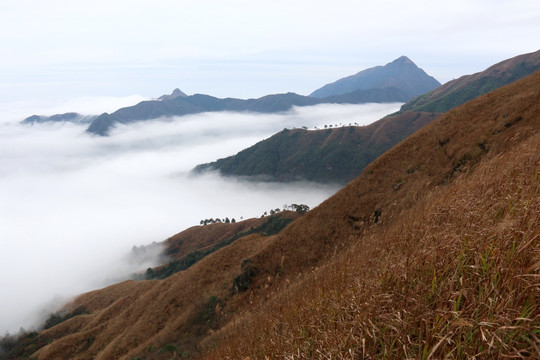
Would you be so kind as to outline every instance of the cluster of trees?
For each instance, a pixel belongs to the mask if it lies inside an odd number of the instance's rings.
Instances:
[[[236,222],[235,218],[230,219],[227,217],[226,217],[222,219],[218,218],[213,219],[213,218],[201,220],[200,223],[200,225],[205,225],[217,223],[234,223]]]
[[[299,212],[297,213],[303,214],[309,211],[310,209],[311,208],[307,205],[303,204],[293,204],[289,205],[285,204],[284,207],[285,210],[289,210]]]
[[[324,125],[324,127],[325,129],[330,128],[335,128],[349,126],[359,126],[359,124],[355,122],[353,125],[353,123],[349,123],[348,125],[340,123],[339,124],[331,125],[333,124],[328,125]],[[317,129],[317,127],[314,128]]]
[[[270,215],[274,215],[282,211],[287,210],[295,211],[301,214],[303,214],[309,211],[310,207],[304,204],[293,204],[289,205],[285,204],[283,206],[283,210],[279,208],[271,209],[269,211],[265,211],[261,216],[261,218]],[[209,224],[222,223],[237,223],[235,218],[228,219],[230,218],[226,217],[222,219],[218,218],[212,218],[200,220],[200,225],[204,226]],[[241,221],[243,218],[241,216]]]
[[[325,130],[326,129],[331,128],[335,128],[349,126],[361,126],[356,122],[354,123],[345,124],[341,123],[332,125],[333,124],[328,125],[326,124],[323,126]],[[302,129],[306,130],[310,129],[309,128],[305,126],[301,126]],[[319,130],[320,129],[316,126],[312,129],[317,130]],[[296,129],[296,127],[293,128]],[[321,128],[322,130],[322,127]]]
[[[269,215],[273,215],[278,213],[282,211],[281,209],[277,208],[276,209],[272,209],[268,211],[265,211],[261,216],[261,218]]]
[[[286,210],[295,211],[301,214],[304,214],[310,210],[310,206],[303,204],[293,204],[289,205],[285,204],[283,206],[283,210],[282,210],[278,208],[269,210],[271,211],[266,211],[260,216],[263,217],[269,215],[273,215]]]

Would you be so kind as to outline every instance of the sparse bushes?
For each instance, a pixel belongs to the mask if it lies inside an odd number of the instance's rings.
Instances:
[[[218,218],[213,219],[213,218],[206,219],[200,220],[200,225],[204,225],[203,226],[210,224],[219,223],[236,223],[236,222],[235,218],[230,219],[227,217],[222,219]]]
[[[245,259],[241,265],[241,274],[240,274],[234,278],[232,291],[236,293],[247,291],[252,282],[253,278],[257,273],[257,270],[253,267],[250,259]]]
[[[52,341],[52,339],[39,333],[36,331],[26,331],[25,329],[21,328],[18,334],[14,335],[6,334],[0,338],[0,360],[9,359],[29,359],[32,354]],[[42,329],[45,330],[57,325],[74,317],[90,313],[83,307],[79,307],[70,312],[60,311],[51,314],[42,325]]]
[[[158,350],[158,354],[166,353],[167,352],[172,354],[176,354],[177,350],[178,350],[176,346],[173,344],[166,344],[168,345],[164,345],[161,349]]]

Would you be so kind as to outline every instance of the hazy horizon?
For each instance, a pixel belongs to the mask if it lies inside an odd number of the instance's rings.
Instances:
[[[341,0],[330,3],[306,1],[227,1],[205,0],[200,2],[123,0],[113,1],[22,0],[3,4],[0,20],[0,69],[0,100],[10,102],[40,99],[54,104],[78,98],[101,96],[123,97],[136,95],[146,98],[154,98],[179,88],[188,94],[203,93],[218,97],[255,98],[274,93],[294,92],[306,95],[326,84],[373,66],[383,65],[404,54],[442,83],[464,75],[480,71],[501,60],[537,50],[540,33],[540,3],[534,0],[437,2],[421,0],[405,2],[390,0],[369,3]]]

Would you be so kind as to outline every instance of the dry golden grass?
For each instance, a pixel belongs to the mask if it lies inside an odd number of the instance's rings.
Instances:
[[[167,253],[171,254],[174,259],[180,260],[192,251],[203,251],[208,250],[222,241],[226,240],[240,233],[248,231],[261,225],[268,219],[266,218],[254,218],[234,223],[216,223],[203,226],[195,226],[187,229],[169,238],[164,242]],[[299,216],[296,212],[285,211],[280,213],[280,216],[291,218],[296,218]]]
[[[336,257],[327,265],[313,272],[299,285],[291,286],[261,311],[236,326],[208,359],[314,359],[360,359],[385,358],[389,359],[496,358],[540,358],[540,135],[536,135],[509,154],[495,157],[478,168],[472,176],[456,180],[453,184],[429,195],[426,200],[402,214],[399,222],[375,228],[364,237],[358,238],[350,250]]]
[[[200,338],[206,336],[211,327],[201,322],[198,316],[213,295],[222,304],[231,294],[231,289],[234,277],[239,273],[242,260],[258,252],[272,239],[254,234],[239,239],[232,244],[208,256],[187,270],[175,274],[164,280],[140,281],[128,281],[79,296],[68,308],[84,307],[91,314],[74,317],[42,333],[55,340],[35,354],[39,359],[129,359],[146,353],[156,359],[171,357],[168,351],[159,352],[167,344],[174,344],[180,352],[188,351],[193,353]],[[217,327],[221,321],[226,321],[227,315],[221,311],[217,315],[223,319],[215,319]]]
[[[540,315],[540,190],[540,78],[539,74],[476,100],[447,114],[412,136],[378,159],[357,179],[335,196],[287,229],[258,258],[269,274],[280,265],[280,276],[287,279],[273,290],[277,294],[271,303],[247,314],[233,326],[209,339],[220,344],[206,359],[249,359],[372,358],[407,359],[539,357]],[[316,223],[326,223],[328,228],[322,228]],[[375,225],[376,210],[380,215]],[[347,249],[340,255],[339,247]],[[308,275],[294,276],[302,271]],[[263,290],[253,289],[253,295]]]

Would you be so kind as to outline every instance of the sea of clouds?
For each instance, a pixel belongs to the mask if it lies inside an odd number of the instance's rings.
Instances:
[[[90,136],[84,132],[86,126],[66,123],[21,125],[19,121],[33,113],[30,107],[0,104],[0,173],[0,286],[3,295],[0,299],[0,336],[6,332],[15,333],[22,327],[29,329],[38,326],[45,316],[73,296],[127,278],[133,273],[157,264],[158,257],[139,262],[129,261],[131,247],[159,242],[207,218],[244,218],[257,217],[271,209],[282,208],[284,204],[301,203],[314,207],[337,191],[337,186],[308,183],[257,183],[222,177],[215,173],[193,176],[189,171],[196,165],[232,155],[285,128],[321,128],[325,125],[353,124],[366,125],[398,109],[401,104],[325,105],[298,107],[282,114],[264,114],[219,112],[141,122],[115,128],[109,137]],[[104,99],[77,101],[70,105],[89,115],[114,110],[114,105],[128,105],[141,99],[131,97],[114,102]],[[47,115],[69,109],[64,108],[48,109]]]

